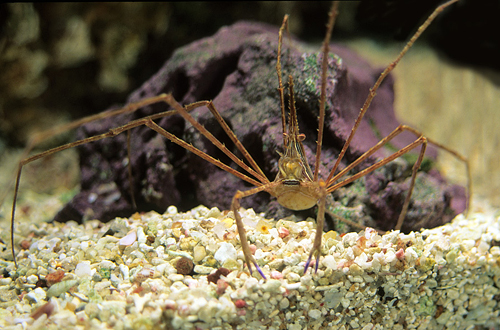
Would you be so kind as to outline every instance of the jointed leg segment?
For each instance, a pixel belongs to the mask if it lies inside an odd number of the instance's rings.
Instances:
[[[189,112],[201,106],[207,106],[222,126],[231,139],[237,139],[210,101],[197,102],[183,107],[179,105],[171,95],[161,94],[161,95],[130,104],[123,108],[78,120],[53,131],[42,134],[32,140],[25,154],[26,156],[33,147],[44,139],[55,135],[68,129],[74,128],[93,121],[126,113],[135,111],[145,106],[163,101],[175,109],[156,114],[132,121],[122,126],[108,130],[108,132],[69,143],[23,159],[19,163],[16,177],[11,218],[11,245],[12,255],[17,268],[17,263],[14,246],[14,219],[20,180],[23,166],[34,161],[58,152],[88,143],[115,136],[136,127],[146,126],[156,131],[170,140],[224,170],[258,187],[270,182],[240,142],[235,144],[253,168],[249,167],[239,159],[218,140],[192,117]],[[160,127],[153,120],[172,115],[178,113],[190,122],[215,145],[245,170],[259,180],[258,181],[238,171],[210,156]],[[130,138],[127,137],[128,156],[130,160]],[[129,160],[129,175],[131,178],[131,165]]]
[[[280,183],[274,182],[269,183],[243,192],[241,191],[237,191],[233,198],[231,206],[231,210],[232,210],[236,221],[238,233],[240,238],[240,242],[248,268],[252,274],[252,263],[256,268],[257,270],[264,279],[267,279],[258,265],[251,252],[246,235],[246,233],[242,219],[239,213],[240,205],[240,200],[243,198],[248,197],[257,193],[271,189],[271,190]]]
[[[306,273],[312,259],[314,255],[316,259],[315,268],[315,272],[317,272],[319,264],[321,253],[323,229],[324,225],[326,206],[326,199],[327,193],[326,188],[326,184],[322,179],[319,183],[320,193],[321,191],[321,197],[318,203],[317,219],[316,230],[313,246],[310,253],[307,261],[304,268],[304,274]]]
[[[406,125],[399,125],[398,127],[348,166],[334,176],[331,180],[327,182],[327,192],[330,193],[343,186],[350,183],[399,157],[420,145],[422,145],[419,156],[412,169],[412,174],[410,186],[406,197],[395,229],[400,230],[407,212],[416,178],[417,173],[423,159],[428,142],[445,151],[450,153],[464,163],[466,167],[467,175],[470,177],[469,165],[467,159],[458,153],[438,143],[423,136],[422,133]],[[373,165],[336,184],[335,182],[378,150],[404,131],[408,131],[414,134],[417,138],[415,141]],[[468,185],[468,195],[470,199],[470,182]]]

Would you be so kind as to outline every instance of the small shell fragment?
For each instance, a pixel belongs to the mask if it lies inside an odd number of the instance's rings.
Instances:
[[[124,247],[132,245],[137,239],[137,234],[136,230],[132,230],[125,236],[119,240],[119,246]]]
[[[79,281],[77,280],[67,280],[69,281],[65,281],[57,283],[56,283],[50,287],[47,291],[47,298],[56,297],[61,295],[61,294],[66,292],[71,288],[79,283]]]

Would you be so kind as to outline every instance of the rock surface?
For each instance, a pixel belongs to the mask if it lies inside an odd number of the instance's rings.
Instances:
[[[129,97],[128,103],[163,93],[171,93],[182,104],[212,99],[214,104],[270,180],[276,176],[278,153],[282,145],[277,76],[275,69],[277,49],[277,28],[255,23],[241,22],[221,29],[216,35],[195,42],[177,50],[158,72]],[[132,162],[135,197],[139,210],[163,210],[169,205],[178,205],[183,210],[199,204],[228,209],[235,191],[252,188],[244,182],[165,140],[146,127],[132,129]],[[79,148],[82,174],[81,192],[56,216],[56,220],[99,218],[104,220],[134,212],[128,190],[126,133],[116,137],[87,144]],[[370,67],[365,61],[346,49],[333,46],[329,61],[325,130],[320,175],[326,177],[338,154],[371,87],[381,71]],[[397,220],[408,185],[412,162],[397,161],[350,186],[342,188],[332,194],[335,201],[330,201],[328,207],[331,212],[382,229],[391,229]],[[319,54],[294,40],[291,49],[285,41],[283,76],[292,75],[294,80],[300,130],[306,135],[305,150],[311,165],[314,161],[320,78]],[[404,227],[404,231],[442,224],[464,209],[465,202],[464,191],[446,183],[433,169],[419,174],[418,182]],[[354,160],[398,126],[393,110],[393,79],[389,76],[380,88],[357,133],[345,157],[343,166]],[[224,161],[225,156],[182,119],[174,116],[156,121],[159,125],[211,155]],[[149,114],[167,110],[165,104],[155,104],[130,114],[111,118],[84,126],[79,133],[79,138],[95,135]],[[268,212],[268,216],[282,216],[288,213],[266,194],[262,193],[243,199],[242,206]],[[231,149],[235,149],[206,108],[198,108],[191,114]],[[403,134],[391,144],[398,149],[412,141],[415,137]],[[383,156],[390,154],[390,150],[383,150],[359,166],[358,171]]]

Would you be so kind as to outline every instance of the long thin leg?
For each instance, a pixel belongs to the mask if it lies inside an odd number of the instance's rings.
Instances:
[[[47,140],[62,133],[76,128],[91,122],[127,113],[131,113],[146,106],[162,101],[163,97],[161,95],[153,97],[147,98],[134,103],[131,103],[122,108],[108,111],[82,118],[66,124],[61,125],[33,135],[28,142],[27,145],[19,159],[20,159],[19,163],[28,158],[29,155],[34,148],[43,141]],[[159,118],[169,116],[175,114],[175,109],[150,116],[153,120]],[[13,179],[10,185],[5,190],[0,200],[0,205],[2,205],[5,200],[15,181]],[[14,177],[15,173],[12,173],[11,177]],[[189,111],[193,109],[188,109]]]
[[[239,172],[227,165],[196,148],[191,144],[190,144],[170,133],[154,122],[148,118],[144,119],[141,119],[141,125],[145,125],[154,130],[168,139],[172,142],[175,143],[189,151],[220,168],[234,175],[243,180],[256,186],[261,186],[261,183]]]
[[[376,152],[393,139],[404,131],[408,131],[414,134],[417,138],[424,135],[422,133],[406,125],[401,124],[388,135],[381,140],[374,146],[367,151],[347,166],[341,171],[334,176],[331,180],[327,181],[327,186],[329,187],[335,183],[338,179],[345,175],[351,170]],[[449,152],[465,163],[468,169],[468,163],[467,159],[455,151],[441,145],[432,140],[427,139],[427,141],[437,147]]]
[[[315,269],[315,273],[317,272],[321,253],[323,229],[324,225],[326,204],[326,198],[327,194],[326,187],[326,183],[320,180],[319,185],[321,196],[318,203],[317,220],[316,231],[313,246],[310,253],[307,261],[304,268],[304,274],[306,274],[308,268],[314,255],[316,258]]]
[[[276,68],[277,73],[278,77],[278,81],[279,85],[278,90],[280,98],[280,105],[282,124],[283,140],[283,144],[285,148],[288,145],[286,137],[286,113],[285,109],[284,90],[282,80],[281,56],[282,46],[282,35],[285,28],[288,28],[288,15],[285,15],[284,19],[279,31],[278,46],[278,50]]]
[[[385,158],[373,165],[357,173],[349,178],[342,181],[328,188],[327,191],[329,193],[341,187],[362,177],[406,153],[410,151],[416,147],[422,145],[419,157],[413,167],[411,182],[408,193],[405,200],[403,204],[403,208],[398,219],[395,229],[400,230],[407,211],[413,189],[416,177],[416,175],[424,156],[427,144],[427,140],[424,136],[420,136],[419,138],[412,143],[389,156]]]
[[[329,14],[329,19],[325,38],[323,42],[322,51],[323,56],[322,59],[321,72],[322,70],[321,81],[321,86],[320,103],[318,123],[318,132],[316,154],[314,172],[314,181],[318,181],[319,169],[321,154],[323,137],[325,114],[325,104],[326,94],[327,76],[329,47],[330,40],[336,16],[338,13],[338,1],[335,1],[332,6],[331,10]]]
[[[466,171],[467,181],[466,190],[467,188],[467,197],[465,215],[467,215],[470,209],[472,194],[473,194],[472,189],[472,179],[469,162],[467,158],[456,151],[444,145],[439,143],[433,139],[427,138],[427,142],[449,153],[453,156],[459,160],[464,163]],[[403,125],[405,129],[415,134],[416,136],[423,135],[421,132],[409,126]]]
[[[412,169],[412,174],[410,186],[407,195],[403,204],[403,207],[398,219],[397,223],[394,230],[401,230],[401,228],[407,212],[415,184],[416,176],[424,157],[427,145],[428,140],[425,140],[421,148],[419,156]]]
[[[404,131],[408,131],[414,134],[417,138],[424,136],[421,132],[406,125],[399,125],[397,128],[349,165],[332,178],[330,182],[327,182],[328,192],[331,192],[338,188],[337,185],[333,185],[338,179],[345,175],[356,166],[359,164],[389,142],[398,135]],[[421,149],[419,158],[415,164],[412,171],[412,178],[409,192],[403,204],[403,208],[398,219],[398,225],[394,228],[397,230],[401,229],[402,223],[406,214],[416,177],[416,173],[423,159],[425,149],[425,145]],[[468,179],[467,186],[467,204],[466,212],[468,212],[468,206],[470,202],[471,190],[470,169],[468,161],[466,158],[457,152],[433,140],[426,138],[426,143],[430,143],[443,150],[450,153],[465,164]],[[401,153],[396,157],[394,159],[409,151]],[[418,164],[417,168],[414,167]]]
[[[439,13],[452,4],[459,0],[451,0],[436,8],[434,11],[420,27],[403,49],[395,60],[382,72],[372,88],[370,89],[369,94],[357,118],[349,136],[346,141],[326,181],[330,182],[340,164],[340,163],[343,158],[364,115],[368,109],[380,85],[385,78],[397,65],[401,59],[412,46],[419,37],[431,23]]]
[[[143,106],[163,101],[176,109],[163,112],[132,121],[122,126],[112,129],[105,133],[62,145],[24,159],[19,162],[16,177],[11,217],[11,247],[12,253],[16,267],[17,263],[15,255],[14,242],[14,224],[16,203],[19,190],[19,185],[23,166],[34,161],[55,153],[81,145],[117,135],[136,127],[144,125],[149,127],[158,132],[172,141],[222,169],[256,186],[262,186],[261,182],[255,180],[212,157],[188,143],[167,132],[162,128],[153,122],[153,120],[172,115],[181,112],[185,115],[190,111],[196,108],[197,105],[189,105],[183,108],[175,101],[171,95],[162,94],[156,97],[144,100],[131,104],[124,108],[114,111],[113,115],[134,111]],[[90,122],[89,118],[85,118],[77,122],[80,124]],[[94,120],[104,118],[108,116],[91,116]],[[220,143],[214,136],[211,140],[214,144]],[[73,122],[68,127],[77,127]],[[243,163],[245,169],[249,169],[247,165]],[[251,168],[249,173],[255,173]],[[226,150],[235,157],[227,148]]]
[[[264,191],[271,190],[281,183],[277,182],[270,182],[270,183],[243,192],[241,191],[237,191],[233,198],[231,206],[231,210],[233,211],[236,221],[238,231],[242,248],[248,268],[252,275],[252,263],[256,268],[257,270],[264,279],[266,278],[256,261],[252,255],[247,239],[242,219],[238,211],[240,208],[240,204],[239,200],[246,197],[253,195],[259,192]]]
[[[421,136],[413,142],[389,156],[355,174],[350,177],[327,188],[327,192],[330,193],[341,187],[346,185],[356,180],[377,169],[381,167],[408,152],[420,145],[427,142],[427,139],[423,136]]]
[[[244,157],[249,163],[254,170],[260,174],[259,178],[262,183],[268,183],[269,181],[261,169],[250,154],[236,136],[235,134],[227,124],[223,118],[215,107],[212,101],[201,101],[188,105],[191,106],[206,106],[211,112],[220,125]]]
[[[145,121],[160,118],[163,116],[169,116],[177,112],[172,110],[171,110],[160,113],[138,120],[130,122],[130,123],[113,130],[113,129],[105,133],[73,142],[62,145],[24,159],[19,162],[17,170],[13,200],[11,215],[11,247],[12,253],[16,267],[17,267],[17,262],[15,257],[14,242],[14,227],[15,211],[17,202],[17,198],[19,190],[20,179],[23,166],[28,164],[34,161],[45,157],[55,153],[81,145],[117,135],[123,132],[142,125],[145,125]]]
[[[199,123],[169,94],[162,94],[165,102],[175,109],[180,115],[194,127],[203,135],[213,144],[239,166],[246,171],[263,183],[266,183],[270,181],[262,174],[259,174],[247,165],[241,160],[233,153],[221,142],[216,138],[204,127]],[[198,106],[203,105],[202,101],[194,104]],[[226,133],[230,132],[234,135],[228,126]],[[218,113],[214,107],[213,110]],[[258,186],[261,184],[255,184]]]

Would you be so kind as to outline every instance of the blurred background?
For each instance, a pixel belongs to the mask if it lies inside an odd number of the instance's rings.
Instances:
[[[0,4],[0,195],[14,179],[13,173],[21,152],[32,134],[106,109],[113,105],[122,104],[130,92],[137,88],[160,68],[176,48],[213,34],[221,27],[243,19],[263,22],[279,26],[285,13],[290,14],[290,31],[300,39],[319,46],[323,38],[330,2],[291,2],[87,3],[24,3]],[[470,159],[475,195],[500,207],[500,135],[500,85],[500,48],[499,31],[500,1],[487,0],[481,2],[461,1],[446,10],[431,26],[395,70],[396,110],[401,121],[423,132],[429,137],[457,151]],[[395,59],[405,42],[441,1],[415,0],[402,2],[377,0],[362,2],[341,2],[332,41],[346,45],[357,51],[374,65],[382,69]],[[26,190],[51,194],[62,189],[72,189],[78,182],[78,159],[74,150],[33,163],[23,171],[22,192]],[[443,154],[438,165],[453,182],[465,184],[464,164]],[[72,131],[40,147],[46,148],[71,141]],[[9,209],[4,204],[1,214]]]

